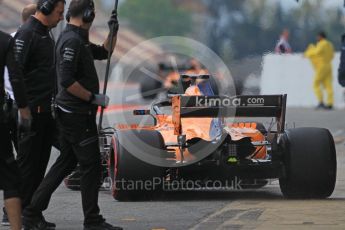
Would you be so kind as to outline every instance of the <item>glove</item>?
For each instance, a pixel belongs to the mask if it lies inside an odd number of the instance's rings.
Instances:
[[[24,107],[26,108],[22,108],[18,109],[18,125],[19,131],[24,133],[25,132],[30,132],[31,130],[32,118],[31,113],[28,107]]]
[[[93,104],[103,107],[107,107],[109,103],[109,97],[107,95],[99,94],[94,94],[92,97],[91,104]]]
[[[112,28],[114,32],[114,36],[116,35],[119,28],[119,23],[117,18],[117,14],[116,11],[112,11],[111,17],[110,18],[108,22],[109,29],[111,32]]]

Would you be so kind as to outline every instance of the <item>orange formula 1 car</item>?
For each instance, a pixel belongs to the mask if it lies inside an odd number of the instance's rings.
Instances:
[[[165,100],[154,103],[149,110],[134,110],[134,116],[152,116],[155,122],[153,126],[125,125],[118,125],[112,130],[102,131],[105,133],[103,141],[105,159],[108,159],[108,181],[111,185],[113,197],[118,200],[130,200],[151,197],[161,190],[219,188],[241,189],[264,186],[268,179],[279,179],[280,187],[283,195],[287,197],[310,198],[325,198],[331,195],[334,189],[336,178],[336,155],[334,142],[332,136],[328,130],[320,128],[298,128],[285,130],[286,95],[237,96],[233,97],[221,96],[214,96],[206,76],[188,76],[181,76],[190,80],[191,84],[183,95],[174,95]],[[267,129],[260,122],[227,122],[227,117],[244,118],[254,118],[270,117],[275,119],[276,127]]]

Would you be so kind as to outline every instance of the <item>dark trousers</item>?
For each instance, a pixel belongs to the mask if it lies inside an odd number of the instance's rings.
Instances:
[[[7,123],[0,122],[0,189],[4,190],[4,199],[7,199],[17,197],[19,198],[20,180],[20,176],[18,167],[13,154],[13,149],[10,137],[10,133],[9,128]]]
[[[31,132],[27,133],[18,133],[19,137],[18,142],[18,146],[19,150],[17,156],[17,161],[19,166],[23,181],[21,191],[22,203],[23,209],[30,203],[31,199],[35,191],[38,187],[44,177],[47,167],[50,156],[52,145],[54,135],[55,123],[50,112],[44,113],[32,113],[33,120],[32,125]]]
[[[72,114],[59,111],[57,117],[58,125],[60,132],[60,155],[36,191],[32,199],[31,203],[24,212],[24,216],[30,219],[42,215],[42,211],[46,210],[53,193],[67,175],[71,173],[79,162],[81,174],[81,184],[82,206],[85,219],[84,225],[96,224],[104,221],[103,217],[99,214],[98,199],[98,193],[101,176],[101,164],[97,128],[95,120],[96,118],[95,114],[91,115],[76,114]]]
[[[7,122],[9,127],[11,140],[13,144],[16,151],[17,153],[18,151],[18,144],[17,125],[17,121],[18,117],[17,112],[18,114],[18,109],[16,104],[11,98],[7,98],[6,100],[7,110],[8,115],[7,116],[8,121]]]

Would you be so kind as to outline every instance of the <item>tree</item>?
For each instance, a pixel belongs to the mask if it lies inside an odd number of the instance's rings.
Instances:
[[[332,8],[326,9],[324,6],[325,0],[303,0],[300,6],[284,12],[279,1],[274,2],[266,0],[243,0],[239,1],[217,0],[204,0],[209,8],[210,22],[206,30],[209,34],[208,45],[229,64],[229,56],[233,59],[240,59],[252,55],[262,55],[269,52],[272,52],[282,30],[286,28],[290,30],[290,43],[294,52],[303,52],[309,43],[316,41],[316,36],[319,31],[325,31],[330,41],[337,47],[344,29],[342,11],[337,8]]]
[[[236,33],[232,28],[241,20],[242,13],[241,12],[244,1],[242,0],[234,0],[230,1],[226,0],[203,0],[208,9],[210,17],[206,26],[205,30],[208,34],[207,42],[209,47],[219,55],[225,59],[231,59],[234,55],[231,48],[233,34]]]
[[[294,48],[295,51],[304,51],[308,44],[312,42],[316,42],[316,36],[318,32],[322,31],[326,32],[329,40],[337,47],[340,42],[340,37],[344,30],[341,10],[337,8],[332,8],[326,9],[324,8],[321,0],[316,1],[308,0],[304,0],[301,7],[293,10],[289,12],[290,22],[293,32],[291,39],[291,44]]]
[[[127,19],[131,27],[138,32],[142,34],[148,38],[160,36],[173,36],[184,35],[188,34],[191,30],[192,26],[192,20],[190,14],[186,11],[173,4],[171,0],[126,0],[120,7],[119,12],[121,12],[120,17]]]

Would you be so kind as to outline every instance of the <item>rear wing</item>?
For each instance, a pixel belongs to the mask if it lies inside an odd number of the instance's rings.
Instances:
[[[277,130],[280,134],[284,131],[285,125],[285,118],[287,94],[282,95],[261,95],[239,96],[230,97],[226,96],[183,96],[181,95],[172,97],[172,106],[174,130],[175,135],[182,135],[182,127],[181,118],[214,117],[269,117],[276,118],[277,124]]]
[[[162,71],[186,71],[191,69],[191,66],[187,65],[180,65],[176,66],[170,65],[163,63],[159,63],[158,65],[158,69]]]

